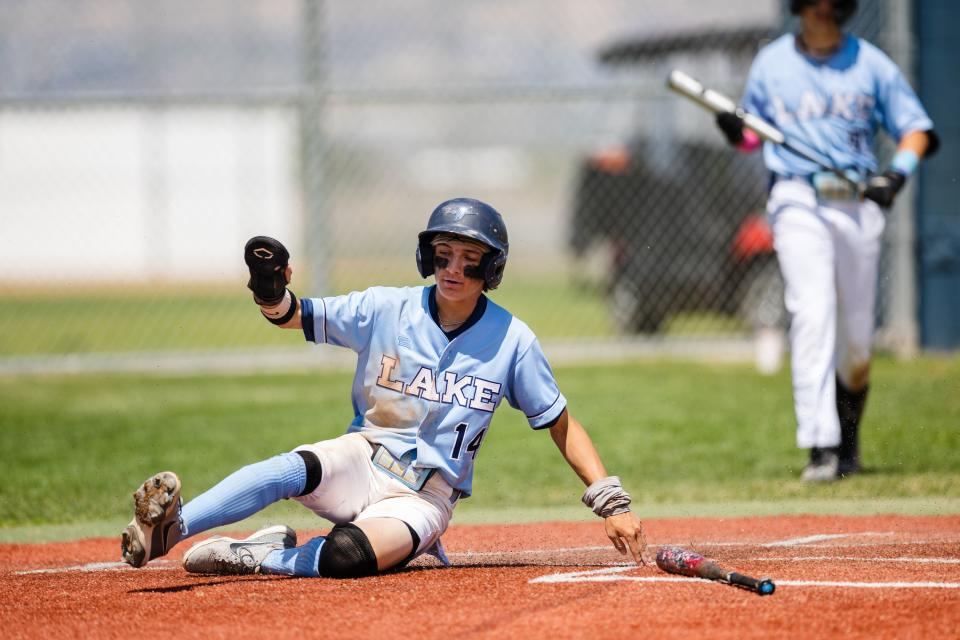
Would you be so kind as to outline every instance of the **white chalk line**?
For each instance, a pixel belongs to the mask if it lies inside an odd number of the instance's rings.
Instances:
[[[936,541],[912,540],[908,542],[870,542],[866,543],[824,544],[824,542],[859,536],[892,536],[893,532],[855,532],[840,534],[821,534],[770,542],[727,542],[723,541],[705,542],[667,543],[660,545],[647,545],[652,549],[665,544],[702,548],[724,547],[729,548],[747,548],[808,547],[815,548],[908,545],[919,545],[945,542]],[[17,571],[13,575],[53,574],[77,572],[102,572],[131,570],[152,570],[159,571],[177,569],[180,563],[161,558],[144,567],[136,569],[123,562],[95,562],[72,566],[41,568]],[[469,551],[448,553],[448,557],[465,559],[491,557],[514,557],[568,554],[572,553],[598,551],[612,551],[612,545],[597,545],[549,549],[537,549],[502,551]],[[874,558],[819,556],[790,558],[751,558],[750,561],[827,561],[831,560],[846,561],[960,564],[960,558]],[[687,578],[645,578],[641,581],[662,581],[687,580]],[[632,577],[631,580],[640,580],[640,577]],[[633,568],[632,564],[625,568]]]
[[[134,570],[140,571],[147,570],[161,571],[179,568],[179,564],[169,560],[158,560],[145,567],[136,569],[123,562],[96,562],[80,565],[15,571],[15,575],[52,574],[78,572],[100,572]],[[898,557],[807,556],[799,557],[751,557],[750,562],[783,562],[828,561],[891,562],[925,564],[960,564],[960,558]],[[503,552],[471,552],[451,553],[447,556],[466,558],[481,556],[485,557],[496,556],[547,553],[557,554],[589,550],[610,550],[605,545],[595,547],[578,547],[562,549]],[[628,568],[634,568],[633,564],[624,564]]]
[[[682,546],[698,548],[713,548],[736,547],[745,548],[808,547],[819,548],[898,545],[921,545],[953,541],[938,541],[912,540],[908,542],[890,542],[886,541],[838,544],[820,544],[827,541],[860,536],[875,537],[887,537],[896,535],[892,532],[855,532],[839,534],[821,534],[770,542],[749,542],[741,541],[733,542],[721,541],[677,542],[648,545],[648,549],[663,546]],[[598,545],[549,549],[516,550],[506,551],[476,551],[448,552],[447,556],[468,558],[475,557],[500,557],[514,555],[539,555],[611,550],[613,545]]]
[[[753,557],[749,558],[750,562],[762,561],[765,562],[791,562],[814,561],[871,562],[891,562],[925,564],[960,564],[960,559],[956,558],[930,557],[867,557],[845,556],[799,556],[797,557]]]
[[[529,580],[529,584],[547,584],[624,581],[645,583],[676,582],[705,585],[721,584],[713,581],[696,578],[659,576],[632,576],[620,574],[637,569],[635,566],[619,566],[593,570],[551,574]],[[819,581],[805,580],[774,580],[775,586],[863,588],[877,589],[882,588],[893,588],[897,589],[914,588],[939,589],[960,589],[960,583],[923,581],[913,582],[902,581],[888,582]]]
[[[129,570],[143,571],[146,570],[168,570],[178,568],[180,564],[169,560],[156,560],[147,566],[136,569],[130,565],[124,562],[93,562],[80,565],[75,565],[63,567],[44,568],[16,571],[14,575],[50,574],[79,572],[99,572]]]
[[[564,554],[588,551],[615,551],[612,545],[604,545],[602,546],[594,546],[572,547],[552,549],[512,550],[500,551],[477,551],[447,552],[448,557],[473,558],[493,557],[538,555],[553,554]]]
[[[860,588],[884,588],[907,589],[911,588],[928,589],[955,589],[960,588],[960,583],[942,582],[875,582],[823,581],[781,580],[775,580],[775,585],[796,586]]]
[[[783,547],[802,546],[830,540],[835,540],[855,536],[889,536],[894,534],[891,532],[863,532],[853,534],[849,533],[841,534],[819,534],[773,542],[763,543],[759,546],[770,548],[775,547]]]

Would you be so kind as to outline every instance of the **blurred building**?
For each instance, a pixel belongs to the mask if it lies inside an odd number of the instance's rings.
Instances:
[[[507,287],[523,280],[536,290],[564,292],[529,303],[550,319],[537,332],[547,336],[609,337],[618,330],[607,316],[568,313],[584,270],[567,251],[579,162],[595,149],[643,133],[660,145],[650,159],[666,166],[675,142],[724,148],[709,119],[665,90],[662,63],[626,71],[599,62],[598,55],[613,43],[745,27],[777,32],[789,26],[782,1],[655,0],[441,2],[437,0],[353,3],[342,0],[174,0],[157,4],[140,0],[0,0],[0,233],[10,241],[0,259],[0,291],[16,306],[40,296],[56,297],[109,286],[115,294],[206,285],[232,291],[245,277],[238,250],[248,236],[266,232],[287,239],[298,262],[302,290],[318,295],[380,282],[413,283],[412,240],[433,204],[452,195],[473,195],[494,202],[508,217],[512,244]],[[905,352],[916,346],[953,349],[960,343],[955,172],[958,134],[950,79],[957,52],[951,38],[958,10],[947,0],[864,0],[852,28],[885,48],[913,76],[945,142],[940,157],[922,168],[912,194],[893,215],[879,313],[886,341]],[[747,69],[734,59],[675,59],[735,96]],[[737,335],[745,327],[713,312],[672,323],[698,335]],[[32,348],[36,353],[69,353],[68,341],[54,336]],[[669,209],[666,192],[648,195]],[[581,295],[604,304],[595,290]]]

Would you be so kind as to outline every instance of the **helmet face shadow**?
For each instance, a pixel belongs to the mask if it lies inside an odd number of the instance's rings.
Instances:
[[[418,271],[425,278],[434,274],[434,249],[431,243],[435,236],[441,233],[449,233],[479,242],[490,248],[483,258],[479,268],[484,284],[484,290],[494,289],[501,284],[509,250],[508,234],[502,216],[491,206],[479,200],[468,198],[455,198],[444,202],[437,206],[431,214],[426,229],[419,234],[416,255]]]

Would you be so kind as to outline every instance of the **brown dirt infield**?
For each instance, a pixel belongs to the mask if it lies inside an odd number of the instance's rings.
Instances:
[[[714,582],[671,576],[654,567],[628,567],[606,540],[599,522],[551,523],[520,525],[452,526],[443,539],[455,567],[441,570],[423,562],[398,572],[359,580],[298,579],[262,576],[236,577],[193,576],[180,569],[179,559],[189,544],[180,545],[169,557],[138,571],[118,565],[118,539],[92,539],[64,543],[0,545],[0,618],[4,638],[129,637],[206,638],[285,637],[414,638],[688,638],[693,637],[914,638],[951,636],[960,622],[960,516],[926,517],[884,516],[875,517],[787,516],[750,518],[645,520],[650,545],[677,544],[696,550],[743,574],[773,578],[778,584],[776,594],[765,597]],[[303,541],[318,532],[298,532]]]

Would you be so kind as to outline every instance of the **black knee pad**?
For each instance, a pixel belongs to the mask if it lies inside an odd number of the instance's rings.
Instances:
[[[320,552],[318,566],[319,575],[324,577],[339,578],[352,578],[370,576],[377,574],[377,560],[369,541],[367,537],[361,529],[352,523],[335,526],[327,536]]]

